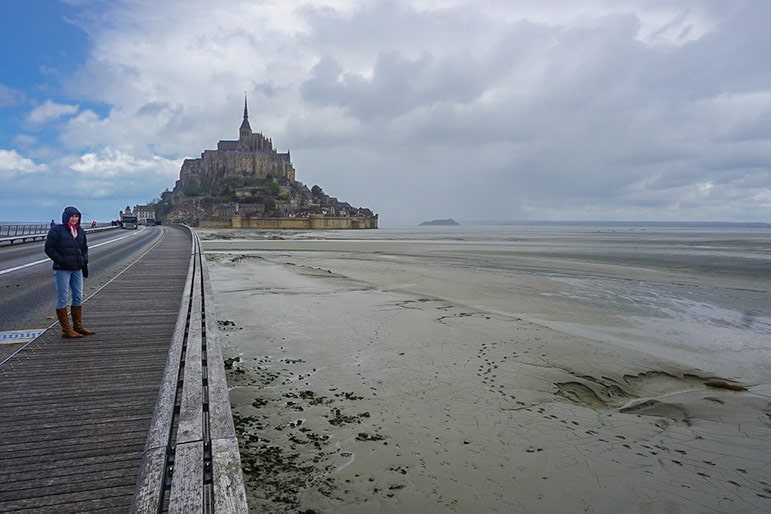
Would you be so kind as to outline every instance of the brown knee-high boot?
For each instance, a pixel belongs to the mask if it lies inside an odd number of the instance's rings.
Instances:
[[[83,337],[78,332],[74,331],[70,325],[67,313],[66,307],[64,308],[57,308],[56,311],[58,320],[61,326],[62,332],[62,337],[69,338],[76,338]]]
[[[95,334],[95,332],[84,327],[82,323],[82,306],[71,306],[71,311],[73,322],[73,327],[76,332],[80,334],[87,335],[91,335]]]

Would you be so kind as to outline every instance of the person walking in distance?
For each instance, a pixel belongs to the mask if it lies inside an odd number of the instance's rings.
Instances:
[[[54,226],[49,230],[45,244],[45,253],[53,262],[53,272],[56,290],[56,309],[57,317],[62,329],[62,337],[69,338],[78,338],[84,335],[91,335],[95,332],[85,328],[82,322],[83,278],[88,276],[88,248],[86,235],[80,224],[81,214],[76,207],[67,206],[62,213],[62,223]],[[71,306],[72,327],[67,314],[67,305],[71,293],[72,297]]]

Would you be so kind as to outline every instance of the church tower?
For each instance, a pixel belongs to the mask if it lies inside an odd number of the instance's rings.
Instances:
[[[239,139],[242,141],[246,140],[250,138],[252,134],[252,130],[249,123],[248,118],[248,114],[246,93],[245,92],[244,110],[243,121],[240,127],[239,132]]]

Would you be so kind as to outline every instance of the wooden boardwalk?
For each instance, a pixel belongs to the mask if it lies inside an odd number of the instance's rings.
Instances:
[[[210,362],[207,370],[207,341],[217,343],[216,321],[209,301],[209,318],[205,316],[208,277],[198,241],[185,227],[168,226],[159,242],[144,256],[87,301],[84,306],[84,324],[96,331],[96,335],[70,340],[61,338],[58,324],[0,366],[0,512],[246,512],[234,433],[218,345],[209,345]],[[204,460],[187,467],[179,464],[187,458],[176,455],[177,446],[196,439]],[[212,463],[226,461],[230,475],[213,476]],[[202,427],[178,437],[176,428],[195,426]],[[191,318],[197,339],[188,347]],[[197,406],[190,396],[199,393]],[[216,391],[207,390],[213,380]],[[229,488],[217,493],[216,486]],[[216,429],[208,428],[212,419]],[[225,504],[214,501],[224,497]]]

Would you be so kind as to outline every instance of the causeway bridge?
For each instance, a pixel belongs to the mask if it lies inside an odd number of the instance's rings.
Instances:
[[[87,299],[87,326],[97,334],[73,340],[61,338],[57,323],[0,363],[0,512],[66,513],[71,512],[113,512],[246,513],[247,507],[237,441],[232,418],[207,266],[196,234],[186,226],[165,226],[164,235],[140,258]]]

